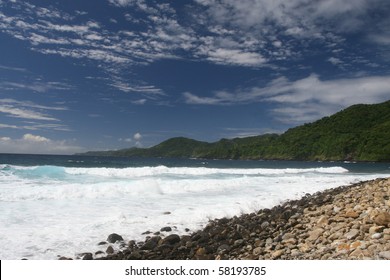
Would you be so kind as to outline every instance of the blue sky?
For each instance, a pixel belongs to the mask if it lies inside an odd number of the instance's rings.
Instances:
[[[390,2],[386,0],[199,0],[167,1],[139,0],[37,1],[0,0],[0,152],[70,154],[75,152],[124,148],[133,146],[148,147],[174,136],[183,136],[205,141],[272,133],[281,133],[291,127],[313,121],[357,103],[378,103],[390,99]]]

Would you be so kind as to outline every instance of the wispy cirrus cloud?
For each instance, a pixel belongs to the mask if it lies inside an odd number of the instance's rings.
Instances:
[[[375,76],[329,80],[321,80],[319,76],[314,74],[299,80],[291,81],[285,77],[280,77],[272,81],[263,87],[253,87],[242,89],[238,89],[232,92],[222,91],[217,91],[211,96],[202,97],[188,92],[183,93],[186,104],[201,105],[235,105],[265,102],[272,103],[275,107],[269,111],[275,119],[285,123],[296,124],[312,121],[324,116],[332,114],[348,106],[358,103],[377,103],[385,101],[389,99],[390,76]]]
[[[0,114],[2,114],[6,117],[13,119],[20,119],[23,121],[17,125],[12,123],[4,124],[5,123],[0,124],[0,128],[22,129],[33,130],[41,130],[45,129],[48,130],[67,131],[71,130],[65,125],[60,123],[60,120],[47,112],[50,111],[65,111],[69,110],[65,107],[59,106],[46,106],[27,101],[19,101],[12,99],[0,99]]]
[[[385,14],[390,10],[390,5],[384,0],[366,0],[346,1],[324,0],[314,1],[306,0],[276,1],[258,0],[223,0],[196,0],[188,2],[180,12],[176,10],[176,6],[170,2],[137,0],[107,0],[111,8],[122,12],[123,19],[111,19],[106,22],[91,17],[80,11],[71,15],[54,7],[46,8],[26,2],[0,3],[5,8],[0,13],[0,29],[5,34],[30,43],[32,50],[47,55],[53,55],[75,59],[83,65],[86,61],[99,67],[109,78],[106,84],[117,90],[127,93],[143,94],[142,99],[155,99],[157,95],[164,96],[163,90],[144,81],[137,83],[132,82],[131,69],[165,59],[198,60],[215,64],[253,68],[270,67],[288,59],[300,60],[311,47],[319,42],[326,47],[329,54],[324,60],[346,69],[337,56],[333,55],[335,51],[343,50],[344,34],[359,34],[374,44],[387,45],[389,36],[385,27],[388,19],[372,16],[370,12],[375,9]],[[377,31],[365,29],[366,23],[374,21],[380,27]],[[129,24],[123,29],[123,25],[115,24],[119,20],[127,20]],[[195,102],[196,96],[188,93],[187,97]],[[208,103],[219,102],[213,97],[209,97]],[[374,65],[368,61],[366,65]]]
[[[1,82],[0,83],[0,88],[5,91],[24,90],[30,90],[35,92],[44,93],[53,90],[59,91],[65,90],[69,90],[73,88],[70,84],[65,83],[61,82],[55,82],[33,81],[24,81],[26,82],[20,81],[16,82],[10,81],[3,81]]]

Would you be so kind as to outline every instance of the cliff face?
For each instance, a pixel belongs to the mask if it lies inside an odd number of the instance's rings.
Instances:
[[[381,104],[367,105],[354,105],[331,116],[323,118],[315,122],[293,128],[280,135],[272,134],[244,138],[224,139],[214,143],[208,143],[182,137],[172,138],[148,149],[138,149],[134,148],[124,150],[105,152],[104,155],[121,156],[164,157],[236,159],[269,159],[292,160],[342,160],[365,161],[390,161],[390,100]],[[97,151],[95,155],[101,155]]]

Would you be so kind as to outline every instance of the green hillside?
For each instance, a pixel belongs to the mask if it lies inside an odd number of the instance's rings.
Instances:
[[[172,138],[148,149],[140,149],[134,148],[122,150],[105,152],[89,152],[85,154],[94,155],[157,157],[207,158],[230,159],[271,159],[294,160],[343,160],[366,161],[390,161],[390,100],[381,104],[367,105],[354,105],[331,116],[323,118],[315,122],[292,128],[280,135],[272,134],[243,138],[225,139],[212,143],[202,142],[182,137]]]

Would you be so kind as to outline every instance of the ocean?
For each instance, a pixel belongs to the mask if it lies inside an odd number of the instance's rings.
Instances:
[[[229,217],[272,207],[290,199],[297,199],[308,193],[313,193],[329,188],[390,176],[390,163],[322,162],[213,160],[191,159],[162,159],[29,155],[0,154],[0,259],[56,259],[60,256],[76,258],[76,253],[104,251],[106,246],[97,245],[101,241],[105,241],[109,234],[116,233],[122,235],[125,240],[144,240],[146,231],[155,232],[166,226],[173,228],[172,233],[183,234],[188,230],[195,231],[206,225],[209,219]]]

